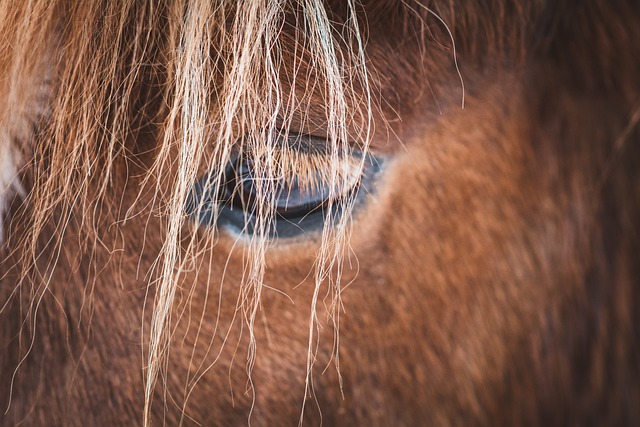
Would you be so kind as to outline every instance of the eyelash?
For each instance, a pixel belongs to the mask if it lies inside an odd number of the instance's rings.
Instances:
[[[347,198],[358,186],[360,175],[359,165],[352,159],[339,159],[345,166],[341,169],[347,172],[331,178],[331,160],[324,154],[295,152],[283,154],[276,163],[274,173],[265,175],[276,175],[270,178],[270,184],[264,181],[260,184],[261,175],[252,158],[240,155],[230,162],[225,170],[223,183],[218,200],[222,203],[252,213],[257,210],[257,202],[261,199],[262,206],[270,206],[277,218],[292,219],[303,217],[322,209],[326,204]],[[342,189],[336,188],[341,184]]]

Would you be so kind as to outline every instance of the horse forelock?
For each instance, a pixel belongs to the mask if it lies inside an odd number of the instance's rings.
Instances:
[[[9,213],[13,198],[18,205],[4,238],[20,280],[13,293],[30,293],[26,318],[35,319],[41,297],[50,290],[57,260],[77,247],[90,254],[102,246],[111,254],[120,250],[123,238],[113,229],[140,215],[161,219],[159,236],[142,230],[140,238],[158,241],[158,248],[135,256],[152,258],[150,270],[141,272],[150,295],[144,316],[149,329],[143,332],[145,424],[149,423],[149,414],[156,384],[171,351],[173,317],[185,270],[189,272],[199,255],[215,247],[217,210],[204,240],[185,214],[185,202],[200,175],[213,171],[213,186],[222,187],[226,165],[240,154],[249,157],[259,177],[255,192],[266,201],[275,198],[274,180],[285,173],[305,176],[305,169],[322,170],[329,187],[344,188],[364,167],[363,162],[345,162],[344,152],[357,151],[363,160],[372,148],[395,151],[401,144],[377,148],[374,134],[393,134],[399,122],[416,113],[411,106],[415,98],[445,99],[458,108],[465,96],[465,69],[457,69],[460,51],[468,62],[504,64],[515,70],[540,52],[560,51],[550,36],[532,31],[541,22],[571,38],[571,25],[554,21],[543,2],[489,2],[482,8],[457,2],[369,1],[324,2],[318,1],[171,1],[162,3],[133,1],[59,2],[3,2],[0,7],[0,36],[7,40],[0,48],[0,88],[10,96],[0,109],[0,220]],[[349,258],[350,216],[355,200],[349,200],[326,221],[314,260],[314,291],[309,306],[308,345],[304,399],[312,392],[312,372],[316,354],[323,294],[329,294],[326,313],[338,343],[343,263]],[[244,263],[237,307],[250,337],[246,368],[250,373],[258,346],[254,335],[264,284],[267,253],[272,248],[273,211],[257,208],[253,234],[239,238]],[[315,160],[298,158],[277,142],[306,132],[326,136],[326,152]],[[607,64],[600,64],[594,75],[572,83],[588,91],[606,84]],[[575,60],[558,67],[570,77],[582,59],[577,52]],[[41,260],[44,252],[56,254],[51,262]],[[522,24],[505,27],[505,18]],[[621,82],[631,86],[632,72]],[[99,271],[87,271],[87,283]],[[436,107],[429,114],[443,114]],[[550,88],[564,83],[548,82]]]

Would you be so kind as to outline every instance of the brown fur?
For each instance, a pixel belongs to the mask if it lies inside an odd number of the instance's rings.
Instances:
[[[366,134],[366,86],[371,85],[373,131],[369,148],[387,160],[374,194],[353,212],[351,233],[340,273],[340,300],[329,285],[319,290],[318,325],[310,323],[320,235],[274,243],[267,249],[255,328],[255,354],[240,290],[254,256],[249,243],[184,222],[178,242],[182,260],[170,322],[170,344],[162,355],[149,416],[152,425],[296,425],[303,411],[304,425],[625,425],[640,425],[640,171],[640,8],[633,1],[412,1],[369,0],[356,7],[365,47],[368,75],[344,76],[349,113],[345,122],[351,136]],[[143,423],[150,337],[165,241],[171,220],[168,213],[181,145],[161,145],[172,104],[170,53],[175,10],[153,10],[139,1],[131,10],[77,11],[69,15],[97,18],[123,12],[129,19],[108,21],[76,40],[83,24],[58,11],[33,53],[43,55],[48,42],[61,64],[77,61],[77,74],[59,74],[50,115],[40,121],[31,137],[15,136],[12,142],[33,157],[20,175],[30,196],[14,199],[4,247],[0,288],[0,425],[135,425]],[[277,119],[294,130],[322,136],[331,134],[323,69],[313,62],[313,46],[294,42],[306,30],[292,5],[282,27],[282,92],[297,97],[295,110]],[[97,105],[80,104],[77,121],[65,115],[62,129],[55,113],[84,92],[94,94]],[[91,65],[115,71],[94,87],[76,86]],[[343,2],[325,3],[336,33],[351,14]],[[99,127],[103,139],[87,148],[73,124]],[[212,43],[212,80],[223,86],[224,56]],[[155,17],[150,45],[141,51],[136,33],[151,15]],[[337,40],[338,57],[357,69],[349,40]],[[81,43],[91,43],[98,53],[116,52],[111,58],[73,50]],[[201,145],[203,160],[221,156],[214,142]],[[211,118],[218,118],[218,87],[211,83]],[[44,66],[26,58],[24,81]],[[453,60],[451,32],[465,88],[465,95]],[[145,64],[133,82],[125,78],[136,63]],[[310,330],[315,364],[307,377]],[[123,24],[116,50],[110,25]],[[3,45],[3,71],[13,54]],[[39,222],[34,210],[50,212],[46,222]],[[219,122],[212,121],[204,134],[215,135]],[[208,170],[204,160],[196,175]],[[215,32],[212,41],[229,36]]]

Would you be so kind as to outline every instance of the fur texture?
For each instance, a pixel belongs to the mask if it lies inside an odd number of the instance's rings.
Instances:
[[[43,1],[0,1],[0,215],[4,221],[0,292],[0,425],[318,425],[640,425],[640,316],[635,308],[640,304],[640,83],[640,9],[633,1],[417,1],[411,0],[325,1]],[[205,229],[188,219],[184,203],[198,177],[213,172],[215,187],[224,185],[224,167],[241,152],[256,172],[253,232],[237,237],[215,223]],[[382,170],[363,200],[342,196],[340,208],[329,202],[325,228],[293,238],[273,238],[278,179],[296,175],[304,184],[320,177],[336,195],[349,194],[370,153],[383,161]],[[326,139],[325,147],[310,156],[277,143],[300,133]]]

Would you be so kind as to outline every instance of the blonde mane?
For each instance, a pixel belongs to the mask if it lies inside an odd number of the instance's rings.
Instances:
[[[84,235],[81,246],[89,250],[100,243],[100,229],[115,217],[115,206],[109,204],[119,159],[132,156],[131,141],[147,122],[155,124],[154,166],[145,171],[138,200],[151,191],[157,204],[153,211],[162,216],[165,229],[162,250],[157,257],[154,276],[148,277],[149,295],[153,295],[152,318],[145,357],[145,394],[144,425],[148,425],[153,391],[169,350],[173,308],[179,276],[198,251],[195,232],[186,231],[184,204],[200,170],[223,171],[234,150],[249,153],[262,180],[257,183],[257,192],[264,201],[275,197],[271,182],[283,167],[275,154],[275,136],[290,133],[293,116],[306,116],[299,108],[318,91],[325,95],[327,151],[334,160],[326,173],[335,189],[348,185],[341,156],[356,141],[359,152],[367,153],[371,130],[372,97],[355,1],[347,1],[349,20],[332,24],[321,1],[306,0],[293,7],[283,1],[174,1],[163,3],[129,1],[88,2],[0,2],[0,36],[5,40],[0,47],[0,84],[10,96],[0,117],[1,148],[14,156],[3,201],[16,191],[29,207],[30,216],[22,218],[29,230],[20,242],[11,242],[11,248],[24,245],[19,288],[32,283],[33,304],[28,311],[28,324],[35,324],[39,299],[46,293],[55,263],[37,266],[43,236],[60,257],[60,244],[72,216],[80,216]],[[315,266],[315,293],[310,305],[307,392],[311,388],[310,376],[316,352],[317,304],[324,286],[331,299],[329,314],[333,319],[336,337],[336,365],[340,304],[340,269],[349,236],[350,202],[325,226]],[[246,243],[246,269],[238,300],[250,340],[247,369],[251,373],[257,347],[253,331],[262,293],[266,251],[270,247],[273,212],[266,204],[257,207],[255,231]],[[300,66],[315,73],[313,85],[295,81]],[[288,16],[296,20],[297,31],[293,40],[282,35]],[[17,173],[22,167],[33,184],[28,194],[23,191]],[[293,70],[283,69],[285,52],[294,51]],[[282,87],[283,72],[293,79],[285,92]],[[123,221],[140,210],[134,202]],[[153,117],[139,118],[140,111],[153,112]],[[170,194],[160,191],[169,182]],[[365,93],[364,99],[354,97],[356,93]],[[214,231],[208,244],[215,245]],[[52,228],[54,235],[42,236]],[[223,178],[219,172],[215,185]]]
[[[635,2],[400,0],[99,0],[0,0],[0,390],[0,424],[58,425],[249,424],[440,425],[594,424],[638,423],[640,315],[634,308],[640,303],[640,171],[640,87],[640,6]]]

